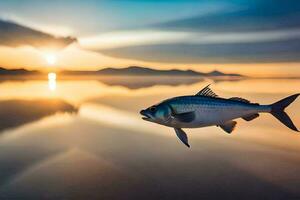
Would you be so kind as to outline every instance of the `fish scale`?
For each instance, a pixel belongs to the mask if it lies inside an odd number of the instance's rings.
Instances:
[[[230,120],[246,115],[259,112],[268,112],[270,109],[270,107],[261,105],[247,103],[228,100],[229,99],[215,98],[208,97],[188,96],[183,96],[179,97],[176,97],[172,99],[167,100],[166,103],[168,103],[173,107],[175,112],[179,113],[194,112],[196,116],[194,121],[188,123],[182,122],[184,123],[176,122],[180,124],[181,128],[196,128],[213,125],[218,125]]]

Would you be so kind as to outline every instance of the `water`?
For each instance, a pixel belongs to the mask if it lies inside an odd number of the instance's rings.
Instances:
[[[190,130],[186,129],[192,149],[188,149],[178,140],[172,129],[143,121],[139,115],[140,110],[171,96],[195,94],[210,82],[213,90],[222,97],[241,96],[254,102],[265,103],[272,103],[286,96],[299,92],[300,79],[267,79],[217,80],[194,78],[139,77],[141,78],[124,77],[60,78],[58,75],[57,79],[40,80],[3,80],[0,85],[0,199],[171,199],[231,199],[235,198],[252,199],[279,199],[300,198],[299,188],[300,184],[300,135],[285,127],[269,114],[262,114],[259,118],[249,122],[238,120],[238,126],[230,136],[217,127],[212,127]],[[300,98],[286,110],[300,129]]]

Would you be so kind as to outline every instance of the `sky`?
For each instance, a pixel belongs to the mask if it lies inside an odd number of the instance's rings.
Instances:
[[[94,70],[106,67],[123,67],[131,65],[139,65],[161,69],[177,68],[182,69],[192,69],[205,72],[215,70],[238,73],[255,76],[300,76],[300,2],[291,0],[179,0],[88,0],[84,1],[74,0],[0,0],[0,66],[8,68],[21,68],[42,70],[52,68],[59,69],[86,70]]]

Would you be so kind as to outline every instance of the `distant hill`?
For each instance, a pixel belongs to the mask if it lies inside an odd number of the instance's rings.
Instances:
[[[24,69],[7,69],[0,67],[0,75],[30,75],[37,74],[40,72],[36,71],[32,71]]]
[[[124,75],[131,76],[164,76],[162,75],[169,76],[240,76],[242,75],[236,74],[227,74],[217,71],[213,71],[208,73],[204,73],[196,71],[190,70],[180,70],[176,69],[166,70],[160,70],[149,68],[134,66],[130,66],[132,67],[122,68],[106,68],[96,71],[64,71],[61,73],[68,75],[115,75],[120,76]]]
[[[208,76],[241,76],[243,75],[232,73],[227,74],[216,70],[213,71],[206,74]]]
[[[175,69],[169,70],[160,70],[142,67],[133,66],[131,67],[118,69],[114,68],[106,68],[98,71],[98,73],[108,75],[176,75],[191,76],[195,76],[202,75],[202,73],[196,72],[192,70],[179,70]]]
[[[143,67],[133,66],[125,68],[106,68],[96,71],[69,71],[71,70],[62,71],[61,74],[68,75],[99,75],[122,76],[203,76],[212,77],[231,76],[240,77],[243,75],[237,74],[227,74],[216,70],[208,73],[206,73],[190,70],[180,70],[176,69],[166,70],[161,70]],[[0,75],[35,75],[40,74],[43,72],[36,71],[32,71],[24,69],[9,69],[1,68],[0,66]]]

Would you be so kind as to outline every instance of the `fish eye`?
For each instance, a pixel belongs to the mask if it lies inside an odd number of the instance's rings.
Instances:
[[[157,109],[155,108],[157,107],[153,106],[148,109],[152,112],[153,112]]]

